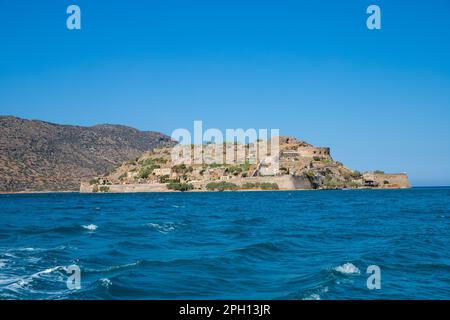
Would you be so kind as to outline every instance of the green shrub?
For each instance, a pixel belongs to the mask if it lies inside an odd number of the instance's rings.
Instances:
[[[148,178],[148,176],[152,173],[154,169],[160,168],[160,165],[152,164],[148,165],[146,165],[141,168],[139,173],[139,177],[144,179]]]
[[[193,169],[192,167],[188,167],[184,164],[179,164],[181,165],[176,165],[172,167],[172,171],[173,171],[179,174],[185,174],[193,171]]]
[[[161,183],[165,183],[169,182],[170,178],[169,180],[169,175],[163,175],[159,177],[159,182]]]
[[[229,167],[225,169],[225,173],[232,174],[230,175],[235,175],[235,176],[239,174],[240,173],[242,173],[243,169],[241,167],[237,166],[233,166]]]
[[[345,180],[351,180],[352,178],[352,174],[346,172],[342,173],[341,171],[341,173]]]
[[[245,183],[240,187],[243,189],[257,189],[259,187],[259,183],[245,182],[247,183]]]
[[[305,174],[307,177],[311,178],[315,177],[315,173],[312,171],[306,171]]]
[[[171,190],[181,191],[185,192],[184,191],[192,190],[194,188],[193,184],[187,183],[171,182],[167,184],[167,188]]]
[[[140,164],[144,166],[155,166],[159,164],[164,164],[168,161],[167,160],[161,157],[157,158],[150,158],[143,160],[139,161],[139,165]]]
[[[385,172],[381,170],[375,170],[374,173],[377,174],[384,174]]]
[[[244,164],[241,164],[241,167],[244,172],[246,172],[250,170],[250,165],[248,161],[245,161]]]
[[[154,163],[164,164],[167,163],[167,159],[160,157],[156,158],[151,159],[155,162]]]
[[[328,159],[321,159],[320,161],[324,164],[328,165],[332,163],[332,161]]]
[[[95,179],[91,179],[89,182],[90,185],[93,185],[98,184],[99,180],[98,178],[93,178]]]
[[[108,192],[109,191],[109,187],[107,186],[100,186],[99,189],[100,192]]]
[[[315,161],[319,161],[322,159],[320,157],[316,156],[314,156],[313,159]]]
[[[149,178],[148,177],[151,173],[153,169],[149,168],[151,167],[145,166],[147,167],[142,167],[139,172],[138,176],[143,179]]]
[[[216,190],[220,191],[229,190],[234,190],[238,189],[238,186],[236,184],[224,181],[220,181],[222,182],[214,182],[208,183],[206,187],[208,191],[209,190]]]
[[[352,174],[353,178],[358,178],[362,177],[362,173],[356,170],[356,172],[355,170]]]
[[[348,186],[352,188],[356,188],[361,187],[361,184],[357,182],[350,182],[349,181]]]
[[[347,187],[345,183],[341,181],[335,180],[330,176],[326,176],[325,179],[323,186],[326,189],[335,189]]]
[[[143,166],[147,166],[155,164],[154,163],[152,159],[146,159],[139,161],[139,164]]]
[[[278,184],[276,183],[275,183],[264,182],[260,184],[260,188],[263,190],[279,190]]]
[[[176,165],[172,167],[172,170],[176,172],[182,171],[186,169],[186,165],[184,164],[178,164],[180,165]]]

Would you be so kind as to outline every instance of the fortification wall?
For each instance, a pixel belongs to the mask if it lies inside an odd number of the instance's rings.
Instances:
[[[262,182],[276,183],[280,190],[312,189],[313,187],[308,179],[300,176],[285,175],[283,176],[275,176],[240,178],[232,178],[227,181],[235,184],[241,186],[245,183],[251,182],[256,183],[254,182],[264,183]],[[145,192],[165,192],[169,191],[165,184],[156,183],[146,184],[116,184],[99,186],[91,185],[87,183],[82,183],[80,187],[80,192],[88,193],[97,192],[101,193],[102,191],[98,188],[107,188],[107,192],[112,193]],[[199,189],[205,190],[207,183],[214,181],[193,181],[192,183],[197,191]],[[96,191],[93,189],[97,187]]]
[[[326,147],[300,147],[297,149],[300,156],[305,157],[330,157],[330,148]]]
[[[146,184],[116,184],[100,186],[97,186],[97,191],[94,190],[95,186],[84,183],[82,183],[80,187],[80,192],[84,193],[88,193],[97,192],[101,193],[101,190],[98,189],[102,187],[107,188],[107,192],[112,193],[147,192],[163,192],[168,190],[165,184],[156,183]]]
[[[237,184],[235,185],[241,186],[245,183],[251,182],[252,183],[258,182],[260,183],[264,182],[275,183],[277,184],[280,190],[284,190],[307,189],[314,189],[310,182],[307,178],[300,176],[285,175],[281,176],[267,176],[263,177],[259,176],[258,177],[238,178],[233,178],[228,181]]]
[[[378,184],[378,188],[411,188],[408,177],[406,173],[391,174],[377,173],[365,173],[363,179],[376,181]]]

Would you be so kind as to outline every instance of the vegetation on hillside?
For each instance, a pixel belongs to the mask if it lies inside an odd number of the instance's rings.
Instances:
[[[224,181],[220,181],[222,182],[211,182],[206,185],[207,190],[213,191],[214,190],[220,191],[229,190],[237,190],[238,188],[238,186],[236,184]]]

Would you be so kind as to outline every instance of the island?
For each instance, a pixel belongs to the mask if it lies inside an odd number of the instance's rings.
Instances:
[[[211,149],[214,154],[214,145],[201,145],[202,162],[198,164],[190,158],[184,161],[173,162],[173,146],[156,147],[133,160],[126,161],[120,166],[101,176],[81,182],[80,192],[85,193],[108,192],[116,193],[135,192],[203,191],[270,190],[297,190],[350,189],[393,189],[410,188],[410,184],[406,173],[385,173],[378,170],[364,173],[350,169],[332,158],[329,147],[316,147],[306,142],[293,137],[278,137],[278,153],[262,157],[254,154],[254,162],[234,159],[220,163],[211,162]],[[224,142],[222,148],[224,160],[226,151],[236,152],[240,148],[251,158],[255,142],[245,144]],[[277,166],[272,166],[273,159],[277,159]],[[194,149],[195,145],[185,146]]]

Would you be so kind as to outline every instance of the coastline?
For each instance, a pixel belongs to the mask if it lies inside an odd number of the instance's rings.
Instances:
[[[26,190],[28,191],[14,191],[6,192],[2,191],[1,190],[0,195],[8,195],[27,194],[44,194],[63,193],[80,193],[80,191],[74,190],[55,191],[50,190],[38,191],[32,191]]]
[[[273,190],[251,189],[225,190],[222,191],[218,190],[191,190],[187,191],[169,190],[154,191],[116,192],[82,192],[74,190],[66,191],[29,191],[7,192],[0,192],[0,196],[5,195],[28,195],[51,194],[67,194],[71,193],[78,194],[132,194],[143,193],[141,194],[150,193],[210,193],[233,192],[280,192],[313,191],[342,191],[365,190],[400,190],[423,189],[429,189],[450,188],[450,186],[413,186],[409,188],[367,188],[337,189],[289,189]]]

